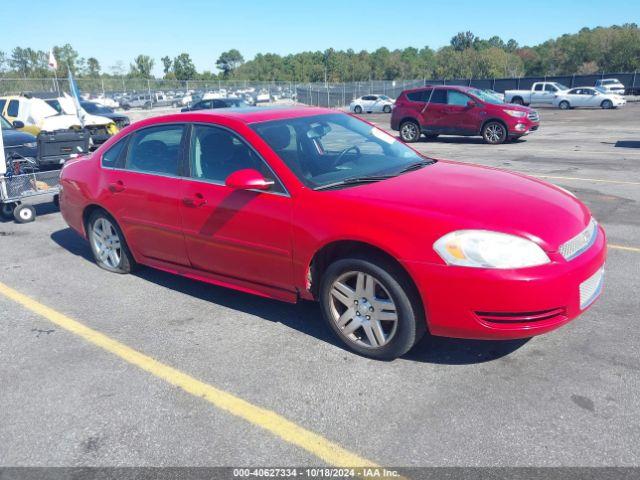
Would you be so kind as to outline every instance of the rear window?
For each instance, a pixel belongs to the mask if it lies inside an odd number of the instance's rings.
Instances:
[[[442,104],[446,104],[447,102],[447,91],[443,89],[436,89],[431,96],[430,103]]]
[[[408,100],[416,102],[427,102],[431,93],[432,89],[428,89],[424,90],[418,91],[408,93],[406,96],[407,96]]]

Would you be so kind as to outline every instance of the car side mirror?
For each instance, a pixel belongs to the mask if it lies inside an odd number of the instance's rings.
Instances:
[[[12,124],[14,128],[19,129],[24,128],[25,126],[24,122],[17,120],[15,122],[14,120]]]
[[[476,102],[469,100],[466,105],[468,109],[469,108],[473,108],[477,106]]]
[[[231,188],[239,190],[268,190],[275,183],[274,181],[265,179],[263,175],[258,171],[254,169],[242,169],[233,173],[226,178],[225,185]]]

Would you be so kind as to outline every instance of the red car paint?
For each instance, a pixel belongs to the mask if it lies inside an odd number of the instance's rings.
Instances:
[[[484,101],[473,93],[476,89],[459,86],[430,86],[403,91],[396,101],[391,118],[391,128],[397,131],[405,120],[416,120],[425,134],[443,134],[475,136],[480,135],[484,124],[492,120],[498,120],[507,127],[509,137],[516,138],[531,133],[539,128],[539,120],[537,112],[530,108],[519,105],[501,103],[495,104]],[[414,97],[418,93],[432,91],[456,91],[466,94],[476,105],[452,105],[423,101],[412,101],[410,97]],[[515,117],[508,114],[505,110],[520,111],[527,113],[525,117]]]
[[[84,237],[86,209],[98,206],[110,213],[119,224],[137,262],[199,280],[289,302],[315,298],[309,287],[309,269],[315,254],[329,243],[344,240],[361,242],[387,252],[405,268],[421,295],[430,332],[436,335],[470,338],[499,339],[527,337],[552,330],[581,314],[578,286],[602,267],[606,257],[605,234],[599,226],[595,242],[585,252],[568,262],[558,253],[560,245],[584,230],[592,215],[580,201],[563,190],[542,181],[496,169],[443,161],[387,180],[340,189],[316,191],[306,187],[249,125],[256,122],[332,113],[336,111],[315,108],[255,109],[250,112],[194,112],[147,119],[125,128],[90,157],[67,163],[62,170],[60,204],[65,221]],[[245,139],[273,170],[286,189],[285,195],[204,183],[188,178],[153,175],[101,167],[101,156],[121,138],[141,128],[163,123],[204,123],[226,127]],[[445,234],[460,229],[484,229],[522,236],[537,243],[552,261],[542,266],[508,270],[448,266],[433,249],[434,242]],[[202,202],[200,208],[193,208],[186,199]]]

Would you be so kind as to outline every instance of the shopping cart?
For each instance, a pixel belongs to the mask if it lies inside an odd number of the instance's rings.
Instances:
[[[60,170],[39,171],[36,162],[29,158],[10,159],[8,172],[4,176],[0,176],[0,201],[1,213],[4,218],[13,218],[19,223],[27,223],[35,220],[36,212],[31,202],[27,204],[23,203],[24,200],[36,197],[49,196],[53,195],[53,202],[58,206],[59,182]]]

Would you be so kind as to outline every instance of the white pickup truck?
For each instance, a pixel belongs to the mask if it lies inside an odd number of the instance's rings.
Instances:
[[[530,90],[508,90],[504,92],[505,97],[504,99],[505,103],[511,103],[520,105],[541,104],[553,104],[555,96],[569,89],[568,87],[556,82],[534,82]]]

